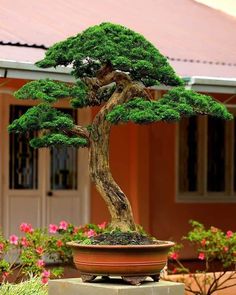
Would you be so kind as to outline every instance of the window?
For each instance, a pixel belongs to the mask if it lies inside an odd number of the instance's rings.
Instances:
[[[38,189],[39,150],[31,147],[29,141],[32,136],[36,136],[36,132],[32,132],[25,134],[10,133],[10,138],[9,153],[10,151],[9,170],[9,189]],[[78,185],[77,181],[78,171],[77,173],[78,155],[78,149],[71,147],[50,147],[50,190],[76,190]],[[16,105],[10,105],[10,122],[24,114],[29,108],[28,106]],[[72,116],[77,122],[77,112],[76,110],[61,108],[60,110]]]
[[[31,132],[28,134],[22,134],[10,133],[10,140],[9,151],[10,155],[9,168],[9,189],[38,189],[38,150],[30,147],[29,143],[29,137],[35,133]],[[29,107],[24,106],[10,105],[10,122],[19,117],[28,110]]]
[[[230,121],[226,121],[208,116],[195,116],[183,119],[179,122],[178,131],[178,188],[177,201],[216,202],[236,202],[236,126],[236,120]]]
[[[73,147],[54,147],[56,146],[50,148],[50,187],[51,190],[76,190],[78,185],[77,183],[78,167],[78,149]],[[68,114],[74,118],[75,122],[77,122],[77,110],[61,108],[59,110],[63,112]]]

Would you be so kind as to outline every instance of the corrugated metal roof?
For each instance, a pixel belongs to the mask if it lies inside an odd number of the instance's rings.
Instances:
[[[1,46],[0,44],[0,60],[7,60],[27,62],[34,63],[38,60],[42,59],[44,57],[45,51],[46,50],[26,47],[6,46]]]
[[[27,48],[27,45],[49,46],[56,42],[79,32],[92,25],[107,21],[122,24],[141,33],[158,47],[162,53],[169,57],[172,64],[180,75],[198,75],[222,77],[236,77],[236,57],[235,53],[236,43],[235,33],[236,29],[236,19],[221,12],[202,5],[192,0],[138,0],[134,1],[126,0],[89,0],[85,1],[73,0],[62,0],[52,1],[42,0],[38,1],[20,0],[2,0],[0,8],[1,21],[0,28],[0,41],[8,45],[0,45],[0,59],[34,62],[42,57],[44,50],[33,48]],[[17,43],[24,45],[23,47],[16,47]]]

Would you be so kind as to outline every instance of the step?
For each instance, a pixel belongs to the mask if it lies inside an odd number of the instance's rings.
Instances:
[[[72,278],[70,279],[64,279],[50,280],[48,285],[49,289],[48,295],[106,295],[184,295],[184,284],[180,283],[171,282],[165,281],[153,282],[150,280],[145,281],[139,286],[134,286],[124,283],[121,279],[117,278],[112,278],[107,282],[105,282],[101,279],[96,279],[91,283],[83,283],[81,279],[77,278]]]

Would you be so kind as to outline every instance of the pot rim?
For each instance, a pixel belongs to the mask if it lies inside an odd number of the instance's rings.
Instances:
[[[158,242],[161,242],[161,244],[157,244],[141,245],[87,245],[79,244],[78,242],[72,241],[65,243],[69,246],[76,248],[89,248],[106,249],[125,249],[132,248],[136,249],[145,248],[149,249],[156,248],[160,248],[171,247],[175,245],[175,243],[171,241],[162,241],[158,240]]]

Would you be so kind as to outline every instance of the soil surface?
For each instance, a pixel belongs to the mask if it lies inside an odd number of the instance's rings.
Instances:
[[[112,232],[110,233],[104,233],[90,238],[91,240],[91,244],[96,245],[142,245],[159,244],[159,242],[153,238],[151,237],[146,236],[136,232]]]

